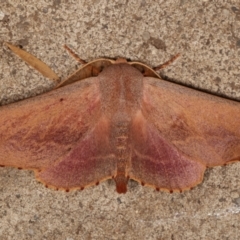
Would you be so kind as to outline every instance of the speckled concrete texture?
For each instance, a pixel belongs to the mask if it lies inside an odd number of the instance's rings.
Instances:
[[[63,44],[67,44],[72,48],[84,59],[89,61],[99,57],[108,57],[115,58],[119,56],[140,61],[153,66],[164,62],[177,53],[181,53],[181,58],[160,74],[177,82],[240,100],[240,4],[238,0],[218,1],[202,0],[198,1],[172,0],[167,1],[141,0],[112,1],[108,0],[69,1],[63,0],[43,1],[0,0],[0,102],[5,104],[48,91],[52,88],[53,84],[31,68],[13,54],[2,44],[5,40],[22,47],[47,63],[63,79],[79,66],[63,48]],[[188,192],[171,194],[155,191],[131,181],[128,186],[129,190],[125,195],[117,195],[113,181],[109,181],[85,190],[67,193],[49,190],[35,180],[34,175],[31,171],[4,168],[0,168],[0,240],[45,239],[49,240],[106,239],[119,239],[180,240],[209,239],[233,240],[240,239],[240,162],[224,167],[218,167],[207,170],[203,183]]]

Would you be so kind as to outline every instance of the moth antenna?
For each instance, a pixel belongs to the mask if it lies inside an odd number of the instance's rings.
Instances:
[[[68,51],[70,55],[72,55],[73,58],[75,58],[75,60],[82,64],[86,64],[87,62],[82,59],[71,49],[66,45],[64,45],[64,48]]]
[[[5,42],[5,45],[14,53],[18,56],[24,61],[43,75],[43,76],[48,78],[56,82],[60,79],[59,78],[55,72],[46,64],[42,61],[36,57],[22,49],[11,44],[7,42]]]
[[[180,53],[176,54],[176,55],[166,62],[160,65],[153,68],[156,72],[157,71],[167,67],[167,66],[171,64],[179,57],[180,57]]]

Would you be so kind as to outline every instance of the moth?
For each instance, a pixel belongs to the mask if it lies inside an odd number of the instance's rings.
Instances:
[[[37,179],[48,187],[68,191],[74,189],[83,189],[89,186],[96,185],[107,179],[114,179],[118,193],[126,193],[128,180],[132,179],[144,185],[171,192],[179,192],[190,189],[202,182],[206,168],[232,163],[240,160],[240,103],[188,88],[162,79],[156,71],[171,63],[174,59],[161,66],[154,69],[139,62],[129,62],[124,59],[98,59],[88,63],[84,62],[68,48],[69,52],[83,64],[78,70],[61,83],[56,85],[55,89],[45,94],[0,107],[0,166],[6,166],[34,170]],[[20,57],[47,77],[54,80],[59,80],[58,76],[43,62],[25,51],[7,43],[8,47]]]

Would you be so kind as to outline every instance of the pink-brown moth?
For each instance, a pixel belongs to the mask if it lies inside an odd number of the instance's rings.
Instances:
[[[68,191],[74,189],[82,189],[108,179],[113,178],[116,184],[117,193],[126,193],[128,179],[133,179],[144,185],[150,186],[158,190],[166,190],[172,192],[190,189],[201,182],[206,168],[231,163],[240,159],[240,103],[215,96],[162,80],[153,69],[139,62],[128,62],[123,59],[114,60],[106,59],[99,59],[85,64],[77,71],[56,87],[53,91],[9,105],[0,107],[0,165],[34,170],[37,179],[49,187]],[[15,53],[46,76],[52,79],[58,79],[57,75],[45,64],[30,54],[10,44],[7,44]]]

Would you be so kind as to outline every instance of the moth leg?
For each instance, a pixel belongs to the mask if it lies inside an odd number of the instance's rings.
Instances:
[[[171,58],[171,59],[160,65],[153,68],[153,70],[157,71],[167,67],[169,65],[173,63],[180,55],[179,53],[177,54]]]
[[[66,45],[64,45],[64,47],[69,53],[69,54],[73,56],[74,59],[75,57],[75,60],[81,64],[85,64],[83,65],[87,64],[87,62],[79,57],[75,52]],[[97,76],[100,72],[96,67],[92,67],[92,74],[93,76]]]
[[[74,57],[76,61],[82,64],[86,64],[87,62],[82,59],[71,49],[66,45],[64,45],[64,48],[68,51],[71,56],[72,54],[73,59]]]
[[[55,72],[47,65],[42,61],[31,54],[20,48],[13,45],[9,43],[5,42],[6,46],[11,49],[11,51],[15,53],[17,55],[23,60],[38,71],[44,76],[52,80],[57,82],[59,79],[59,78]]]

